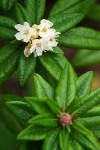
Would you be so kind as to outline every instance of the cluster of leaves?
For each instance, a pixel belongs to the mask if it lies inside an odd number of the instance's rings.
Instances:
[[[15,13],[14,19],[8,18],[9,17],[0,16],[0,38],[6,40],[13,40],[11,43],[6,46],[0,49],[0,83],[2,83],[7,79],[18,69],[18,72],[20,84],[22,87],[33,73],[35,71],[44,76],[44,74],[48,74],[45,79],[48,81],[50,77],[52,80],[56,82],[59,78],[62,70],[67,61],[64,57],[63,52],[61,55],[61,50],[57,46],[53,52],[49,52],[38,58],[34,58],[34,56],[33,55],[28,58],[25,57],[23,53],[25,46],[22,42],[17,42],[15,41],[15,37],[16,31],[14,27],[17,23],[24,24],[22,23],[26,21],[30,23],[30,25],[37,23],[38,24],[43,17],[45,9],[46,0],[25,0],[24,5],[25,6],[23,6],[18,3],[15,6]],[[59,39],[59,46],[71,47],[72,48],[89,49],[96,50],[100,49],[100,44],[99,40],[100,34],[95,31],[85,28],[79,29],[81,28],[74,28],[85,16],[94,4],[96,0],[82,0],[84,1],[79,0],[67,1],[66,6],[65,4],[65,0],[58,0],[53,7],[50,12],[48,19],[53,22],[54,26],[54,28],[58,31],[62,33]],[[39,69],[36,69],[40,66],[45,72],[46,73],[42,73]],[[86,30],[87,34],[84,34],[84,30]],[[51,69],[53,65],[55,69]],[[34,67],[37,65],[38,67]],[[82,32],[79,31],[82,30]]]
[[[10,95],[3,95],[3,99],[15,115],[25,122],[28,121],[29,126],[25,129],[18,135],[18,139],[24,140],[37,141],[44,140],[42,147],[43,150],[71,150],[100,150],[100,144],[98,139],[100,138],[100,88],[96,89],[95,91],[91,92],[93,74],[92,72],[88,72],[82,75],[76,80],[76,78],[72,68],[70,64],[68,63],[63,70],[56,89],[55,90],[39,75],[35,73],[34,79],[35,97],[30,97],[20,98],[16,96],[16,100],[14,100],[14,96]],[[60,124],[59,117],[62,113],[67,113],[71,115],[73,119],[72,125],[63,126]]]

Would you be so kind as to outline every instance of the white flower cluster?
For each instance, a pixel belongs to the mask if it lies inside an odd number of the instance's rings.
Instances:
[[[24,22],[24,24],[23,25],[19,24],[15,25],[15,29],[16,28],[18,32],[15,36],[17,40],[22,41],[26,43],[28,43],[28,44],[25,48],[24,53],[26,57],[29,57],[33,52],[35,57],[37,56],[41,56],[43,52],[49,51],[53,51],[54,47],[56,47],[58,43],[57,40],[58,36],[59,38],[60,33],[56,31],[53,27],[53,23],[48,20],[42,19],[39,25],[34,24],[31,28],[28,22]]]

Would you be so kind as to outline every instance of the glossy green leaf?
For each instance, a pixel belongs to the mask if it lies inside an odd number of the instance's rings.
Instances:
[[[70,136],[68,144],[68,150],[83,150],[82,146],[77,142]]]
[[[7,80],[9,76],[10,76],[16,71],[19,57],[20,52],[18,51],[17,51],[7,59],[4,63],[0,65],[0,83],[2,83],[6,80]]]
[[[17,1],[18,0],[1,0],[0,3],[0,7],[5,10],[7,11],[11,9]]]
[[[93,72],[91,71],[88,72],[80,76],[76,81],[76,98],[78,102],[78,98],[79,99],[85,96],[91,92],[92,84],[93,76]]]
[[[52,23],[53,21],[54,27],[55,29],[60,32],[63,33],[67,31],[78,24],[84,17],[84,15],[80,13],[71,13],[73,14],[63,13],[65,14],[62,14],[58,15],[60,14],[50,17],[49,19]],[[61,37],[60,40],[58,41],[61,41]],[[61,45],[61,42],[60,43]]]
[[[61,109],[57,102],[53,100],[48,100],[47,103],[49,107],[54,114],[59,115],[61,113]]]
[[[80,116],[84,115],[87,111],[96,105],[98,105],[100,102],[100,88],[97,89],[93,92],[92,92],[87,96],[82,99],[81,98],[77,104],[77,108],[79,108],[74,112],[75,114],[75,116]]]
[[[18,23],[23,24],[24,22],[28,22],[31,26],[31,21],[29,16],[27,12],[23,6],[18,3],[17,3],[15,7],[16,19]]]
[[[18,135],[18,139],[23,140],[31,140],[34,141],[32,140],[37,141],[44,139],[47,133],[48,129],[48,128],[39,127],[37,126],[31,125],[25,129]]]
[[[53,99],[54,97],[54,89],[43,79],[40,75],[36,74],[33,79],[34,79],[34,89],[37,97],[39,98],[43,97],[47,97]]]
[[[28,14],[30,18],[31,24],[32,25],[35,23],[36,11],[35,12],[36,8],[36,0],[24,0],[25,2],[24,1],[25,5],[25,9]]]
[[[45,98],[40,98],[42,99],[35,97],[37,98],[33,97],[25,97],[26,100],[30,106],[35,112],[40,114],[43,113],[49,112],[49,111],[46,101],[48,101],[48,99],[47,98],[43,99]]]
[[[59,141],[61,150],[68,150],[69,137],[69,133],[65,128],[61,128],[63,129],[60,129],[59,136]]]
[[[87,118],[83,117],[85,118],[80,118],[79,120],[83,125],[84,123],[84,127],[85,126],[88,128],[93,127],[99,125],[100,125],[100,116],[92,116],[94,117],[90,116],[92,117],[85,117]]]
[[[72,29],[59,37],[59,44],[65,46],[73,48],[89,49],[92,50],[100,50],[100,41],[99,43],[100,39],[100,32],[98,32],[92,29],[80,27]]]
[[[40,23],[40,21],[43,17],[45,9],[46,4],[46,0],[36,0],[36,23]]]
[[[41,63],[52,76],[57,80],[59,80],[59,78],[61,74],[61,69],[59,67],[52,58],[53,57],[51,57],[47,54],[45,54],[40,57],[39,58],[39,59]],[[52,68],[52,66],[53,66],[53,67]]]
[[[2,98],[4,103],[8,102],[17,101],[24,102],[26,100],[24,98],[17,95],[9,94],[5,94],[1,96],[3,97]]]
[[[96,150],[94,149],[99,150],[100,150],[100,146],[99,142],[92,133],[92,132],[89,131],[89,134],[85,134],[87,135],[77,132],[79,131],[73,130],[72,135],[73,138],[84,147],[87,149]]]
[[[83,49],[81,50],[79,50],[75,55],[72,60],[72,65],[75,67],[81,67],[93,65],[98,64],[100,63],[100,51],[90,50],[86,49],[88,50],[84,49],[86,50]]]
[[[91,117],[92,116],[100,116],[100,104],[99,106],[97,105],[98,106],[94,107],[85,113],[85,116]]]
[[[73,69],[70,65],[71,64],[67,64],[64,69],[62,73],[59,81],[58,84],[56,91],[55,98],[57,101],[59,105],[62,109],[63,111],[67,110],[65,109],[68,108],[70,104],[71,104],[75,97],[76,93],[75,78],[74,74]]]
[[[22,51],[19,62],[18,68],[19,78],[20,84],[22,87],[33,73],[35,68],[36,62],[36,57],[35,59],[34,55],[32,55],[29,57],[28,58],[24,56],[24,52]]]
[[[92,127],[91,130],[98,139],[100,139],[100,125],[94,127]]]
[[[43,150],[49,150],[53,149],[53,148],[58,137],[59,129],[60,128],[56,128],[54,129],[49,131],[44,141],[43,146]],[[55,150],[56,150],[56,149],[55,148]]]
[[[34,117],[29,120],[29,123],[39,126],[48,127],[56,127],[60,124],[58,124],[58,120],[53,114],[46,112],[48,113],[43,113],[38,115]]]
[[[70,13],[74,13],[78,12],[85,13],[86,14],[90,9],[93,5],[95,1],[93,0],[89,1],[91,0],[81,0],[83,1],[79,0],[70,0],[72,1],[68,0],[58,0],[54,5],[52,9],[51,8],[50,16],[52,16],[58,14],[62,14],[63,12]]]
[[[89,13],[88,16],[89,18],[96,21],[100,21],[100,4],[96,4]]]
[[[25,121],[29,120],[33,115],[34,117],[34,112],[32,110],[26,102],[18,101],[11,101],[6,103],[7,105],[16,116],[22,120]]]
[[[0,49],[0,64],[2,64],[15,52],[19,46],[19,43],[15,41],[13,42],[12,42],[9,44],[5,46]]]
[[[14,31],[14,27],[17,23],[13,20],[10,18],[2,16],[0,16],[0,26],[3,27],[10,29],[13,29]]]

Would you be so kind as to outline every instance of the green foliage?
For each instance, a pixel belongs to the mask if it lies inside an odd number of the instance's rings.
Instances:
[[[61,74],[55,93],[53,89],[43,78],[36,74],[34,77],[34,85],[35,89],[36,97],[26,97],[24,103],[28,105],[28,108],[32,110],[33,112],[33,116],[28,120],[29,126],[24,129],[18,136],[18,139],[23,140],[30,140],[35,141],[44,140],[42,148],[44,150],[60,150],[58,149],[65,150],[83,150],[84,148],[90,150],[100,150],[100,144],[97,138],[99,137],[99,133],[98,129],[100,124],[100,111],[98,107],[99,107],[100,103],[100,88],[97,89],[93,92],[91,92],[91,89],[93,74],[92,72],[88,72],[84,74],[81,76],[76,80],[74,72],[70,64],[66,64]],[[22,103],[24,102],[15,101],[7,102],[7,104],[12,111],[16,114],[17,106],[15,110],[11,108],[17,105],[15,104]],[[68,122],[65,121],[67,121],[66,114],[68,118]],[[64,116],[64,120],[62,119]]]
[[[17,1],[18,0],[1,0],[0,3],[0,7],[5,10],[7,10],[7,11],[11,9]]]

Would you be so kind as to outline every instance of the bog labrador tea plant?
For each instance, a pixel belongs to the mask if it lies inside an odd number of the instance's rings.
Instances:
[[[0,150],[100,150],[100,87],[92,91],[93,72],[89,71],[79,76],[77,74],[74,67],[81,67],[93,64],[100,63],[100,32],[88,27],[82,27],[82,21],[87,17],[100,22],[100,7],[96,2],[96,0],[60,0],[50,1],[53,5],[49,11],[49,0],[26,0],[22,1],[14,0],[0,0],[0,39],[5,43],[3,47],[0,48],[0,118]],[[20,90],[24,89],[25,95],[17,95],[9,92],[5,93],[4,87],[8,79],[12,83],[11,76],[16,72],[15,76],[16,80],[18,75],[18,83],[20,86]],[[75,49],[79,50],[72,59],[71,64],[64,54],[63,48]],[[27,92],[26,88],[31,92],[30,96]],[[8,87],[13,89],[15,87]]]

